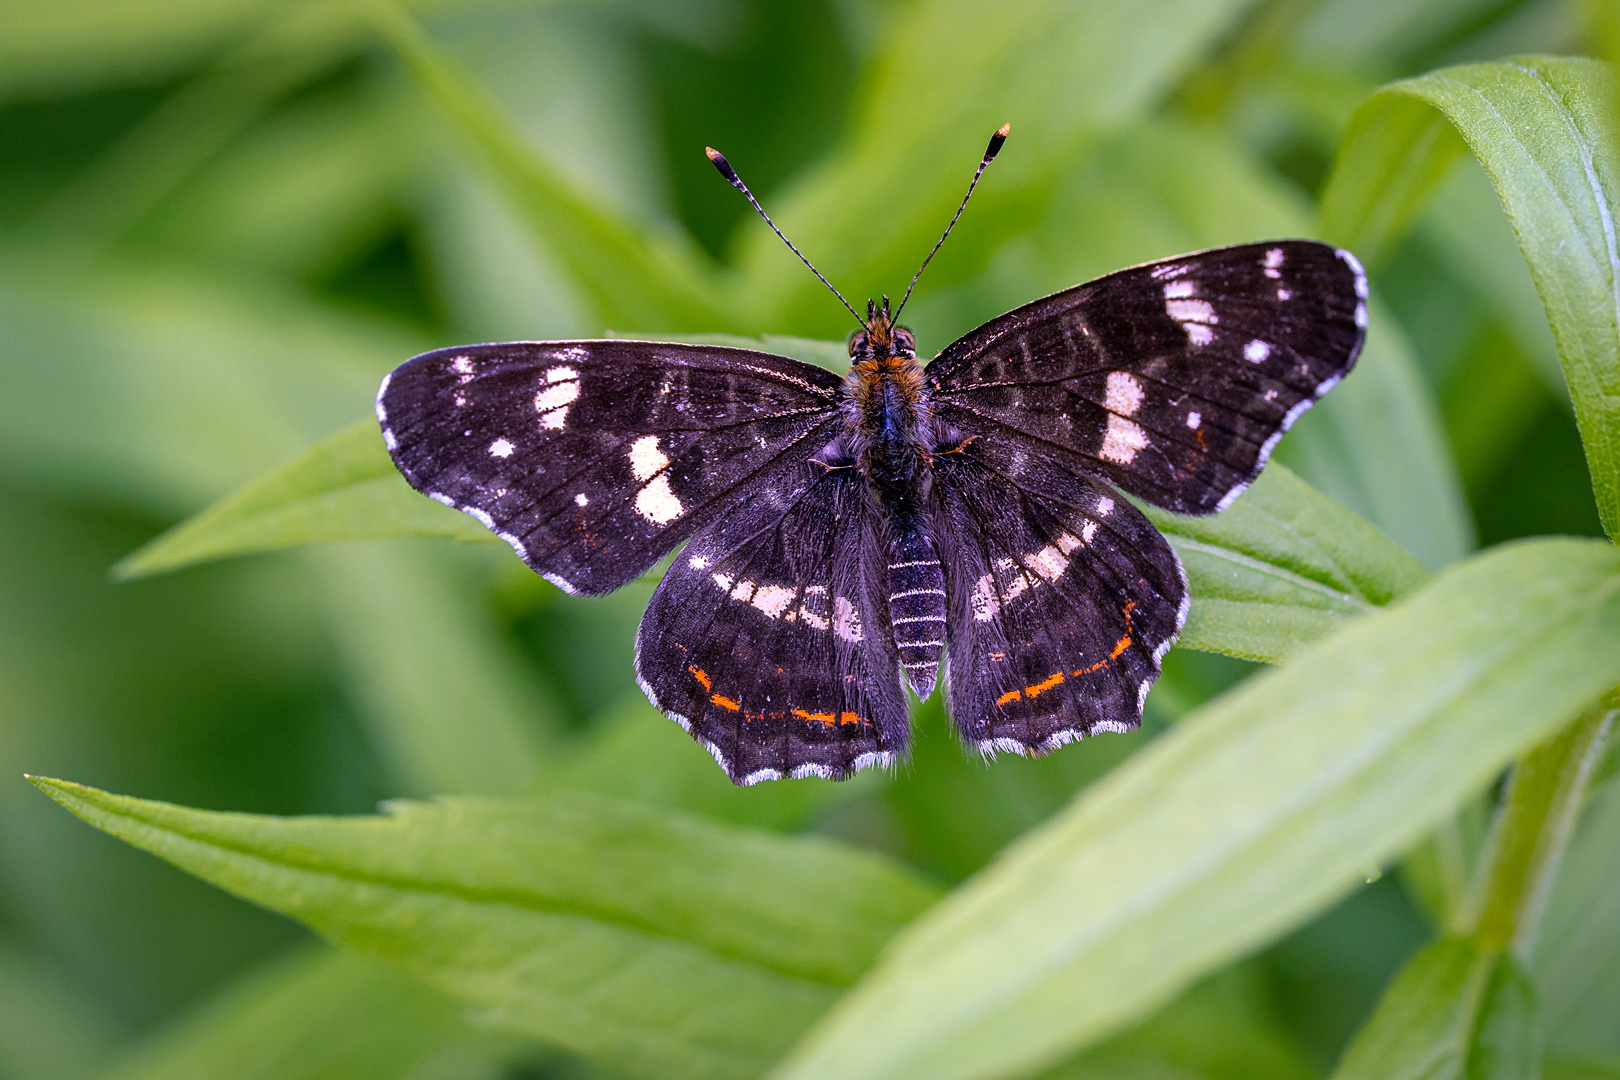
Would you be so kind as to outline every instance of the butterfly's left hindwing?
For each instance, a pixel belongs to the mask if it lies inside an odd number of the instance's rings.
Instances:
[[[1114,489],[1013,449],[975,438],[957,451],[937,456],[938,525],[949,597],[947,700],[952,719],[964,739],[982,752],[1043,753],[1096,731],[1126,731],[1139,724],[1143,700],[1186,616],[1187,581],[1174,551],[1145,517]]]
[[[1130,493],[1178,514],[1208,514],[1225,508],[1259,473],[1277,440],[1302,413],[1350,370],[1361,348],[1366,322],[1367,282],[1359,264],[1347,251],[1311,241],[1285,240],[1204,251],[1123,270],[1018,308],[982,326],[946,348],[925,370],[938,417],[956,429],[1064,461],[1074,470],[1105,478]]]
[[[820,476],[795,496],[775,487],[761,489],[729,515],[697,535],[678,555],[654,594],[638,633],[636,670],[650,698],[715,755],[734,782],[744,785],[767,779],[812,775],[841,779],[862,767],[890,763],[905,751],[910,721],[899,677],[899,661],[884,607],[883,547],[878,522],[853,469],[830,469],[813,462],[802,467]]]
[[[602,594],[635,578],[697,529],[725,513],[734,502],[786,476],[804,486],[803,463],[836,435],[837,375],[792,359],[735,348],[611,340],[490,344],[437,350],[407,361],[384,381],[377,400],[377,415],[395,463],[413,487],[480,520],[514,547],[527,564],[569,592]]]

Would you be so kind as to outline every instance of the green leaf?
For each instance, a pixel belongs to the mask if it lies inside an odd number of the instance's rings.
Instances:
[[[1332,236],[1339,242],[1376,251],[1410,221],[1455,152],[1455,138],[1435,128],[1442,116],[1460,135],[1491,177],[1541,298],[1563,365],[1605,529],[1611,537],[1620,537],[1620,233],[1616,226],[1620,178],[1611,126],[1612,74],[1596,61],[1527,56],[1504,62],[1458,66],[1388,85],[1361,107],[1343,143],[1325,197],[1324,219],[1333,223]]]
[[[1539,1080],[1541,1053],[1539,1020],[1535,989],[1511,953],[1481,946],[1473,939],[1445,937],[1427,946],[1404,967],[1346,1053],[1332,1080]]]
[[[599,324],[639,329],[658,326],[710,331],[727,324],[711,271],[683,233],[659,231],[631,221],[570,181],[518,132],[491,99],[434,47],[416,24],[393,7],[377,7],[377,27],[410,66],[435,102],[480,154],[521,219],[560,266],[565,267]]]
[[[503,1036],[469,1030],[460,1004],[370,959],[337,951],[300,949],[248,974],[156,1034],[125,1051],[114,1065],[96,1075],[96,1080],[395,1080],[412,1080],[431,1064],[446,1070],[453,1061],[459,1077],[499,1077],[503,1059],[512,1056]]]
[[[1278,464],[1272,464],[1227,512],[1208,518],[1179,517],[1148,508],[1149,517],[1168,535],[1186,567],[1195,598],[1180,644],[1192,648],[1274,663],[1350,618],[1391,602],[1420,583],[1427,574],[1417,561],[1371,524],[1320,493]]]
[[[368,417],[320,441],[292,461],[240,489],[158,537],[118,563],[113,572],[118,579],[139,578],[206,561],[313,544],[400,537],[439,537],[473,541],[494,540],[494,535],[467,516],[413,492],[391,463],[375,422]]]
[[[1354,1039],[1332,1080],[1461,1080],[1497,956],[1480,951],[1470,939],[1444,937],[1426,947],[1408,963],[1384,995],[1375,1012]]]
[[[778,1075],[786,1080],[922,1075],[941,1080],[1012,1075],[1091,1043],[1136,1018],[1185,984],[1286,930],[1352,888],[1370,867],[1395,856],[1529,746],[1546,737],[1620,678],[1620,551],[1605,543],[1549,539],[1501,548],[1451,569],[1396,605],[1364,616],[1182,720],[897,938],[878,967],[805,1042]]]
[[[741,1079],[757,1075],[868,966],[883,942],[934,898],[935,890],[885,860],[826,840],[782,837],[704,823],[669,811],[575,794],[532,803],[463,799],[390,805],[382,818],[280,818],[200,811],[109,794],[66,782],[35,779],[41,789],[86,821],[245,898],[291,915],[343,945],[382,959],[480,1009],[492,1024],[558,1044],[639,1076]]]
[[[1469,928],[1485,948],[1512,948],[1519,957],[1530,957],[1546,903],[1585,800],[1590,779],[1605,751],[1614,719],[1613,707],[1601,701],[1573,724],[1530,751],[1515,767],[1510,787],[1498,813],[1484,859],[1485,871]]]
[[[1620,1053],[1620,1031],[1616,1030],[1615,1017],[1620,1014],[1620,889],[1615,888],[1617,860],[1620,856],[1620,783],[1612,780],[1595,792],[1575,836],[1554,889],[1531,966],[1537,985],[1541,986],[1550,1047],[1573,1056],[1601,1052]]]
[[[1498,955],[1487,987],[1468,1056],[1466,1074],[1467,1080],[1540,1080],[1541,1044],[1538,1005],[1534,987],[1511,952]]]

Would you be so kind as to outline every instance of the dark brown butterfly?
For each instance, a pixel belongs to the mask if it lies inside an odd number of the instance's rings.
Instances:
[[[836,779],[902,757],[910,740],[906,684],[926,698],[944,665],[945,699],[958,732],[981,753],[1041,754],[1094,732],[1131,730],[1188,609],[1187,579],[1169,543],[1120,492],[1181,514],[1221,511],[1253,480],[1287,427],[1352,368],[1366,328],[1366,276],[1351,253],[1312,241],[1280,240],[1198,252],[1119,271],[1017,308],[955,341],[924,367],[885,299],[860,318],[846,377],[785,357],[731,347],[618,340],[501,343],[442,349],[410,359],[382,382],[376,412],[395,463],[413,487],[476,518],[507,541],[529,566],[569,593],[602,594],[628,583],[685,542],[653,596],[638,633],[636,671],[649,698],[711,751],[735,783],[814,775]],[[724,157],[709,157],[765,216]],[[1007,128],[994,136],[972,184],[1001,147]]]

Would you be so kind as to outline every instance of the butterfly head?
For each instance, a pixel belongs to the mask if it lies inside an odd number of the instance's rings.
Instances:
[[[875,301],[869,300],[863,328],[851,335],[848,346],[851,359],[856,362],[894,358],[915,359],[915,338],[910,330],[893,322],[890,310],[889,298],[885,295],[880,308]]]

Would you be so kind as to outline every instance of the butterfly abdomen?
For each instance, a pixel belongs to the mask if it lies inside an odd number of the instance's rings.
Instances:
[[[937,678],[939,662],[945,647],[946,615],[944,576],[934,542],[922,528],[906,527],[891,533],[887,571],[889,615],[902,668],[908,681],[919,697],[925,698],[931,693]]]

